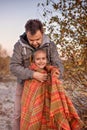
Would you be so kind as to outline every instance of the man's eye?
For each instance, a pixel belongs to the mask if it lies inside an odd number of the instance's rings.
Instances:
[[[31,39],[30,42],[33,42]]]

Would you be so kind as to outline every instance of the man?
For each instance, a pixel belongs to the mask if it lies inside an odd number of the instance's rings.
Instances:
[[[61,78],[63,74],[63,66],[60,59],[59,58],[56,45],[52,42],[50,40],[48,36],[44,34],[43,27],[42,23],[38,20],[36,19],[32,20],[32,18],[30,21],[29,19],[25,25],[25,32],[24,34],[20,36],[20,38],[16,44],[15,43],[13,54],[11,59],[10,68],[11,72],[17,77],[17,82],[16,95],[15,104],[14,117],[13,130],[20,130],[20,114],[21,98],[23,87],[22,88],[24,80],[29,79],[35,78],[36,79],[42,82],[46,80],[47,80],[47,74],[43,74],[35,71],[29,70],[28,66],[30,65],[31,61],[31,59],[33,52],[39,48],[43,48],[46,51],[47,55],[48,61],[51,65],[59,67],[60,73],[59,77]]]

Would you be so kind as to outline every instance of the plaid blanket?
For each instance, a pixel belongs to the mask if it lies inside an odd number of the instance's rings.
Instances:
[[[55,67],[51,66],[47,66],[45,70],[41,70],[37,68],[38,67],[34,65],[36,64],[32,64],[30,67],[32,70],[37,71],[44,73],[48,73],[49,76],[47,81],[45,82],[41,82],[34,79],[25,81],[24,87],[21,104],[21,117],[20,126],[20,130],[80,130],[80,127],[81,129],[83,123],[82,122],[79,117],[71,101],[67,95],[64,89],[62,84],[57,78],[53,76],[53,72],[57,69]]]

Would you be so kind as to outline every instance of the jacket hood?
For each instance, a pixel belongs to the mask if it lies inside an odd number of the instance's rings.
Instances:
[[[20,37],[19,41],[20,43],[23,47],[33,48],[34,47],[30,45],[27,38],[26,33],[23,33]],[[43,34],[43,38],[42,43],[40,46],[41,47],[45,45],[48,45],[46,44],[51,42],[50,41],[49,37],[45,34]]]
[[[28,39],[27,38],[26,33],[22,33],[24,34],[20,35],[20,40],[23,44],[28,45],[29,45]]]

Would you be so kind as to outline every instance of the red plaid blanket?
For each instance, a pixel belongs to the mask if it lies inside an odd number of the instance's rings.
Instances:
[[[56,68],[52,66],[48,66],[47,65],[46,70],[41,70],[36,67],[33,63],[30,67],[32,70],[42,72],[42,73],[46,73],[46,72],[50,74],[48,80],[45,82],[41,82],[34,79],[25,81],[23,93],[22,97],[21,108],[21,115],[20,130],[80,130],[80,129],[82,126],[82,122],[79,117],[71,101],[67,95],[64,89],[62,84],[57,78],[52,75]]]

